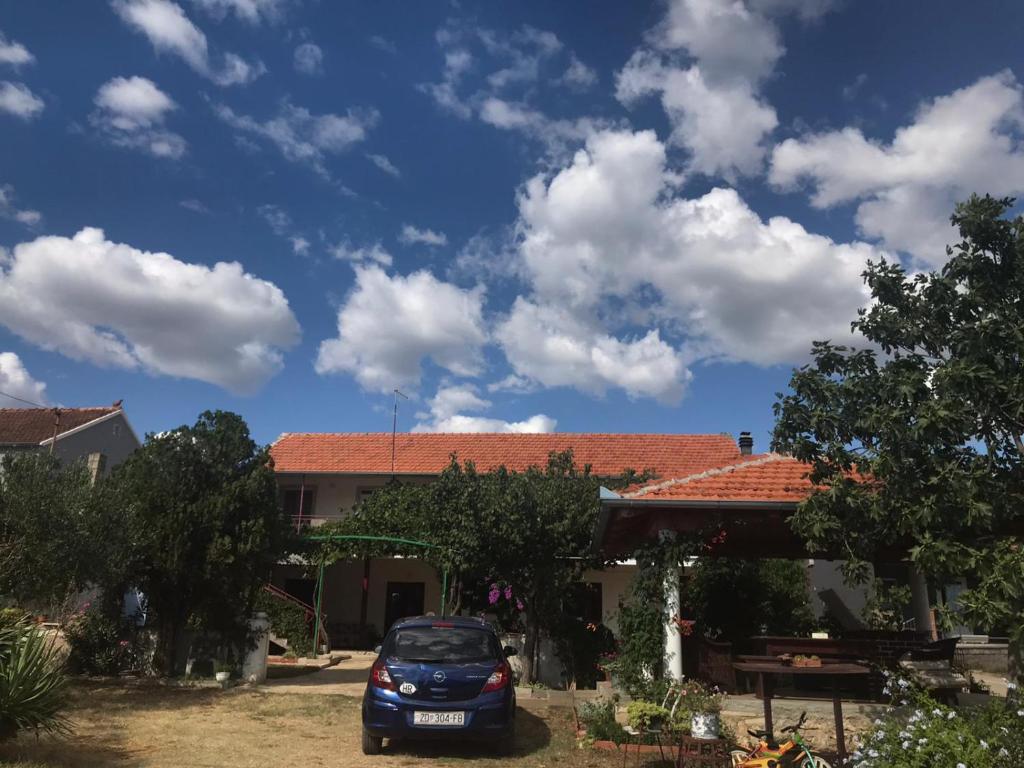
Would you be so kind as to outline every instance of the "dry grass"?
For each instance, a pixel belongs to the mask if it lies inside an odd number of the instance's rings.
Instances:
[[[213,689],[174,689],[147,686],[134,688],[92,685],[77,687],[72,714],[76,726],[74,736],[62,740],[23,738],[0,747],[0,765],[36,768],[119,766],[123,768],[169,768],[179,766],[221,768],[284,766],[358,766],[456,765],[474,761],[486,766],[513,764],[522,768],[607,768],[620,763],[617,755],[577,749],[568,709],[519,710],[516,755],[501,759],[485,746],[433,743],[398,745],[377,758],[361,755],[359,700],[345,696],[270,694],[242,689],[226,692]]]

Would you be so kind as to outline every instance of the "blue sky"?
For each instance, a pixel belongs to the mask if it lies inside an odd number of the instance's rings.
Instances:
[[[830,0],[679,0],[664,2],[351,3],[310,0],[120,0],[84,3],[0,1],[0,389],[45,404],[94,405],[122,399],[139,432],[185,424],[207,407],[239,411],[265,443],[284,431],[374,431],[390,429],[391,390],[403,390],[400,429],[725,432],[753,431],[759,448],[767,445],[773,399],[817,338],[848,339],[849,321],[866,299],[859,276],[868,258],[898,258],[914,270],[941,266],[952,202],[974,191],[1017,196],[1024,190],[1024,97],[1019,39],[1024,8],[1004,3],[903,3]]]

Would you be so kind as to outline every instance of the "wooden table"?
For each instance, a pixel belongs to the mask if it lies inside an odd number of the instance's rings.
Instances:
[[[866,676],[871,674],[871,669],[865,665],[849,662],[825,663],[819,667],[800,667],[767,661],[743,661],[732,664],[738,672],[757,674],[763,697],[765,728],[770,733],[774,733],[771,704],[774,686],[774,677],[779,674],[794,675],[830,676],[832,680],[833,706],[838,756],[841,764],[847,758],[843,723],[842,706],[839,687],[840,679],[844,677]]]

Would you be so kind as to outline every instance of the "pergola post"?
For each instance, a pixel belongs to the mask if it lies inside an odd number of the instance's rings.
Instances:
[[[915,623],[916,631],[921,632],[929,632],[932,636],[932,640],[936,639],[927,581],[922,573],[911,564],[908,570],[909,584],[911,592],[911,608]]]
[[[680,563],[672,562],[667,567],[664,575],[665,581],[665,608],[664,623],[665,639],[664,652],[666,664],[666,672],[670,679],[679,682],[683,676],[682,638],[675,620],[681,615],[680,582],[679,575]],[[664,530],[659,532],[659,537],[663,544],[670,544],[674,539],[676,534],[672,531]]]

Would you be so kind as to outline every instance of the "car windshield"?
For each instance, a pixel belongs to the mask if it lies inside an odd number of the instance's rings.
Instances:
[[[490,632],[473,628],[457,627],[435,627],[409,627],[396,630],[391,636],[385,652],[388,657],[404,661],[444,663],[476,662],[494,660],[498,659],[498,648],[496,640]]]

